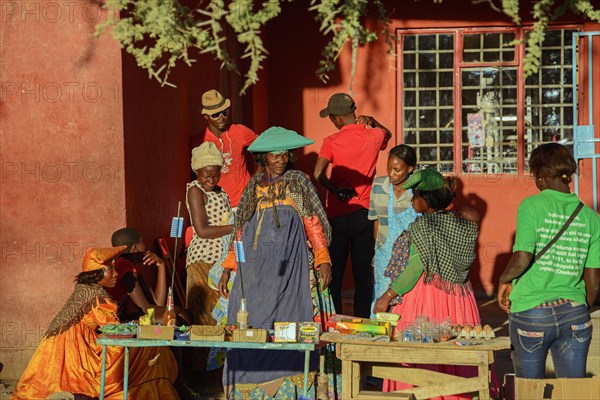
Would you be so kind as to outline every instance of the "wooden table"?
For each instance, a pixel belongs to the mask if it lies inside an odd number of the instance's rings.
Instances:
[[[336,343],[336,355],[342,362],[342,391],[344,399],[405,399],[409,398],[426,399],[437,396],[475,392],[479,392],[479,399],[489,399],[489,365],[494,362],[494,351],[510,349],[510,341],[508,337],[500,337],[489,340],[473,340],[474,345],[464,346],[455,345],[453,341],[438,343],[370,342],[370,341],[344,339],[343,335],[336,333],[324,333],[321,337],[322,342]],[[386,393],[361,390],[361,380],[363,375],[391,379],[412,384],[417,387],[399,391]],[[465,366],[476,366],[478,370],[478,377],[466,378],[428,370],[403,366],[399,363],[422,364],[435,364]]]
[[[310,355],[311,352],[317,349],[317,345],[313,344],[297,343],[266,343],[218,341],[162,340],[130,338],[132,339],[112,339],[102,336],[95,341],[102,346],[102,359],[100,389],[100,400],[104,400],[106,365],[106,350],[107,346],[118,346],[125,347],[123,396],[123,400],[127,400],[128,388],[129,350],[130,347],[160,347],[164,346],[183,347],[211,347],[233,349],[286,350],[296,350],[305,352],[304,373],[304,397],[307,397]]]

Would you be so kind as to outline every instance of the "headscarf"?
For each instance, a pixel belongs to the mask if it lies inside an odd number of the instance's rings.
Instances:
[[[429,191],[441,189],[445,186],[445,180],[442,174],[436,170],[432,168],[426,168],[428,169],[414,171],[406,180],[402,185],[402,188],[406,189],[410,189],[424,191]]]
[[[203,142],[200,146],[196,147],[192,150],[191,167],[193,171],[198,171],[198,170],[208,166],[217,166],[222,167],[224,163],[222,154],[213,142]]]
[[[91,248],[87,249],[83,256],[82,265],[82,272],[88,272],[100,269],[106,266],[110,266],[110,261],[127,249],[127,245],[122,245],[122,246],[106,248],[99,248],[101,249]]]

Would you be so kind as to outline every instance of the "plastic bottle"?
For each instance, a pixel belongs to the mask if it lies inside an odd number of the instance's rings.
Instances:
[[[248,313],[246,303],[246,299],[242,298],[240,303],[240,307],[238,312],[237,313],[237,317],[238,329],[247,329],[248,327]]]
[[[171,286],[168,290],[167,303],[167,307],[164,313],[163,318],[163,325],[166,326],[175,326],[176,319],[176,315],[174,310],[174,306],[173,293]]]

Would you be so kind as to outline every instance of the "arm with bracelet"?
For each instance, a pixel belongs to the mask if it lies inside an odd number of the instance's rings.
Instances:
[[[423,273],[424,269],[415,245],[411,243],[410,250],[410,254],[408,263],[404,271],[399,276],[390,286],[386,292],[376,301],[373,312],[385,312],[388,310],[390,302],[394,297],[403,295],[411,290],[415,285]]]

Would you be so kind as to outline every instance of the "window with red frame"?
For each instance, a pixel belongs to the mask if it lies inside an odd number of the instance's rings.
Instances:
[[[399,31],[399,88],[402,94],[401,111],[401,125],[404,143],[416,147],[419,165],[434,167],[443,172],[468,173],[520,173],[526,171],[526,163],[531,152],[538,144],[549,141],[558,141],[571,146],[573,137],[572,33],[578,31],[574,26],[549,29],[542,45],[541,65],[538,72],[524,80],[522,61],[527,34],[530,28],[473,28],[442,30]]]

